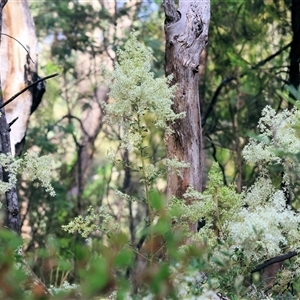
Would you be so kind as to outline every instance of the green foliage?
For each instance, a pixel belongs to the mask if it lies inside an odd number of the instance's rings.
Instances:
[[[204,85],[200,87],[200,92],[203,96],[202,105],[203,117],[207,111],[213,103],[213,109],[209,115],[204,128],[206,155],[211,155],[211,159],[220,163],[223,168],[225,182],[238,182],[239,191],[242,185],[250,186],[254,181],[256,169],[242,163],[241,150],[248,142],[249,131],[254,131],[263,108],[268,104],[277,109],[283,109],[287,107],[287,103],[276,91],[281,89],[286,80],[287,68],[289,57],[289,48],[285,47],[290,41],[290,24],[289,20],[290,8],[289,1],[256,1],[252,2],[244,1],[230,1],[224,6],[223,1],[215,0],[211,2],[211,18],[209,32],[209,42],[207,62]]]
[[[200,241],[206,241],[207,244],[214,245],[217,241],[216,232],[222,232],[228,221],[232,220],[238,210],[242,204],[242,199],[240,194],[236,193],[235,188],[233,185],[229,187],[223,185],[222,175],[217,164],[216,162],[212,167],[208,177],[209,179],[209,183],[203,194],[196,191],[191,187],[189,187],[184,195],[184,199],[175,199],[170,204],[170,210],[176,212],[174,219],[174,221],[185,226],[190,222],[196,222],[199,220],[205,220],[205,224],[201,229],[197,235]],[[186,227],[187,234],[191,234],[188,227]]]
[[[264,297],[263,291],[258,291],[248,283],[252,270],[262,261],[298,248],[298,225],[300,221],[298,214],[287,207],[283,191],[277,189],[263,171],[253,185],[242,193],[237,193],[234,185],[229,186],[223,185],[223,176],[217,163],[213,164],[208,176],[208,184],[204,192],[200,193],[189,187],[184,195],[184,199],[174,199],[166,206],[157,192],[152,189],[153,184],[160,174],[153,164],[147,162],[151,156],[144,145],[145,137],[151,130],[148,124],[155,124],[155,120],[147,124],[147,111],[152,115],[151,97],[147,98],[138,87],[143,86],[144,80],[149,84],[157,85],[150,72],[149,54],[132,36],[121,53],[119,63],[113,76],[114,80],[110,96],[114,96],[114,102],[107,104],[106,109],[110,122],[122,125],[123,133],[121,137],[124,147],[131,150],[135,148],[139,154],[140,165],[131,164],[127,166],[141,174],[141,182],[144,186],[144,196],[134,197],[120,191],[116,191],[117,196],[128,201],[143,200],[148,208],[148,218],[145,233],[148,237],[144,246],[139,249],[130,244],[128,236],[118,230],[107,235],[107,244],[102,245],[88,269],[95,278],[100,276],[106,279],[93,281],[88,289],[83,283],[83,293],[89,297],[98,294],[104,294],[110,290],[118,291],[120,283],[122,295],[130,290],[129,285],[125,286],[111,274],[117,274],[117,278],[123,278],[126,267],[133,268],[132,283],[139,288],[138,296],[155,296],[166,297],[190,299],[195,296],[204,297],[220,292],[234,299],[256,296]],[[298,120],[296,108],[291,112],[284,111],[277,115],[271,110],[272,117],[268,117],[267,106],[259,123],[263,133],[267,135],[271,144],[275,146],[273,132],[282,126],[286,129],[290,128],[291,135],[283,137],[285,141],[281,154],[289,148],[289,137],[296,144],[294,123],[290,118]],[[94,232],[96,228],[93,222],[98,218],[96,214],[93,218],[79,216],[66,227],[69,231],[76,230],[85,237]],[[277,152],[275,148],[267,149],[264,145],[266,138],[262,136],[255,141],[255,145],[274,155],[267,156],[262,153],[256,157],[265,159],[262,164],[266,166]],[[166,167],[180,175],[178,168],[187,168],[188,165],[176,160],[167,162]],[[198,233],[190,233],[189,224],[202,220],[202,225]],[[287,286],[286,277],[278,273],[278,285]],[[246,158],[257,153],[247,146],[244,151]],[[143,75],[127,71],[134,67]],[[132,86],[130,91],[126,91],[128,81]],[[117,162],[115,154],[110,153],[112,160]],[[170,259],[158,264],[165,256]],[[168,110],[171,102],[164,101]],[[169,112],[161,118],[168,120]],[[161,236],[164,242],[160,245]],[[140,270],[140,264],[145,266]],[[136,254],[137,260],[132,259]],[[295,273],[295,269],[288,271]],[[189,243],[184,242],[188,238]]]
[[[165,171],[174,172],[180,176],[182,168],[189,168],[188,162],[166,160],[162,145],[162,133],[156,126],[167,130],[167,124],[174,119],[171,108],[173,90],[167,89],[168,79],[157,79],[152,73],[163,74],[163,32],[162,9],[142,18],[143,22],[138,21],[141,10],[133,11],[128,6],[119,4],[115,14],[103,7],[96,9],[90,3],[74,2],[49,3],[45,5],[31,2],[31,6],[38,6],[35,19],[39,34],[51,54],[40,64],[45,72],[61,71],[61,84],[53,81],[47,85],[48,96],[28,133],[28,147],[38,147],[41,154],[52,152],[57,159],[54,188],[58,197],[52,198],[28,179],[20,188],[32,230],[32,239],[25,244],[28,254],[27,258],[38,275],[51,289],[54,299],[77,298],[81,299],[125,298],[207,299],[215,297],[218,291],[232,299],[292,299],[299,296],[299,261],[297,257],[285,262],[273,285],[267,286],[251,272],[258,264],[277,255],[299,249],[299,213],[287,206],[285,196],[288,189],[293,198],[294,206],[299,205],[298,177],[299,157],[298,144],[299,114],[297,109],[277,114],[268,104],[281,110],[287,106],[287,93],[275,91],[281,88],[287,72],[288,47],[270,59],[272,54],[283,48],[289,42],[290,34],[287,1],[273,1],[231,2],[224,6],[224,1],[212,1],[212,10],[205,89],[201,88],[201,105],[204,116],[220,83],[225,80],[204,128],[207,163],[211,168],[206,189],[201,194],[189,186],[184,199],[174,199],[168,204],[160,191],[165,188],[164,179]],[[79,196],[73,196],[71,187],[78,178],[72,175],[84,144],[81,139],[81,116],[92,107],[91,99],[103,83],[99,70],[99,57],[104,54],[115,61],[115,52],[129,36],[118,36],[118,26],[126,15],[135,20],[131,23],[146,45],[137,43],[132,35],[131,42],[118,52],[121,60],[116,64],[109,103],[105,106],[108,113],[105,134],[115,141],[107,145],[103,133],[90,152],[93,162],[87,177],[87,184]],[[16,283],[22,283],[27,274],[15,268],[15,250],[20,241],[11,236],[3,241],[1,253],[8,253],[8,269],[3,273],[16,287],[12,298],[23,299],[27,297]],[[138,275],[138,292],[132,296],[134,279],[132,275],[141,265],[145,266]],[[194,235],[189,232],[189,222],[201,221],[199,232]],[[161,256],[157,255],[156,240],[158,236],[163,236],[164,250]],[[79,88],[85,75],[92,83],[83,94]],[[81,55],[93,66],[75,66]],[[252,134],[248,145],[248,131],[255,129],[259,120],[260,135]],[[137,240],[146,234],[145,248],[137,248]],[[107,163],[104,153],[109,148],[117,149],[109,152],[112,164]],[[61,225],[71,222],[65,227],[71,234],[61,230]],[[246,161],[253,165],[243,164],[242,148]],[[120,139],[123,149],[115,146]],[[7,167],[14,168],[15,162],[11,161]],[[211,163],[212,157],[221,167]],[[78,234],[88,237],[84,242]],[[45,237],[50,234],[54,235],[52,240]],[[108,205],[105,209],[102,204],[107,201]],[[282,181],[288,188],[282,189]],[[33,174],[39,173],[34,166]],[[263,117],[258,120],[263,108]],[[242,185],[247,187],[240,193]],[[111,202],[113,189],[115,198]],[[87,212],[91,204],[94,208]]]
[[[262,116],[258,124],[260,135],[251,139],[243,151],[243,155],[248,163],[257,164],[260,168],[260,173],[266,173],[270,170],[280,171],[284,174],[282,178],[283,183],[288,186],[294,183],[297,178],[297,173],[299,173],[299,159],[298,159],[300,140],[299,135],[300,117],[299,108],[298,110],[299,103],[296,101],[295,106],[292,110],[284,110],[277,114],[275,110],[268,106],[265,107],[262,112]]]
[[[3,299],[8,298],[15,299],[19,299],[23,298],[24,292],[21,285],[21,281],[22,283],[26,277],[23,270],[21,268],[21,262],[19,254],[18,256],[18,251],[22,244],[22,240],[18,237],[12,232],[2,228],[0,230],[0,268],[1,272],[0,287],[0,297]]]

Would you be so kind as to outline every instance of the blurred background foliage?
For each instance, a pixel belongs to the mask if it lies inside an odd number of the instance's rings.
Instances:
[[[116,50],[122,47],[132,29],[137,33],[139,41],[145,44],[153,53],[153,72],[158,76],[164,75],[164,16],[160,1],[145,0],[141,1],[100,1],[31,1],[30,5],[39,39],[39,67],[41,76],[56,72],[60,72],[60,78],[47,81],[47,91],[40,106],[31,119],[27,133],[26,148],[33,149],[41,154],[52,153],[55,161],[54,186],[57,194],[55,198],[50,197],[32,183],[21,179],[19,183],[19,193],[22,210],[23,235],[26,239],[25,250],[37,275],[48,285],[61,285],[63,277],[71,283],[75,281],[75,259],[84,261],[83,254],[75,247],[79,240],[83,245],[89,241],[62,231],[61,227],[80,214],[85,214],[89,206],[99,207],[104,204],[108,206],[113,217],[129,235],[132,244],[138,244],[147,209],[143,203],[118,201],[114,198],[113,189],[118,189],[133,196],[140,195],[139,178],[124,164],[112,165],[106,157],[109,147],[117,148],[123,161],[135,161],[135,153],[129,153],[119,148],[120,128],[110,126],[105,122],[102,104],[109,101],[107,95],[109,88],[103,66],[111,71],[116,60]],[[255,179],[256,169],[245,165],[242,160],[241,151],[248,140],[249,132],[255,130],[262,109],[267,103],[280,110],[289,106],[278,91],[285,91],[284,84],[289,84],[290,46],[292,36],[290,0],[258,1],[226,1],[212,0],[209,44],[202,56],[199,87],[205,144],[205,163],[208,171],[213,161],[217,161],[222,168],[224,184],[236,183],[238,192],[245,186],[249,186]],[[154,164],[158,164],[165,155],[162,132],[155,132],[148,141]],[[44,272],[40,265],[46,263],[37,252],[38,248],[45,249],[56,257],[52,272]],[[157,187],[164,193],[165,182],[162,178]],[[55,246],[50,240],[56,238]],[[100,274],[104,270],[94,270]]]

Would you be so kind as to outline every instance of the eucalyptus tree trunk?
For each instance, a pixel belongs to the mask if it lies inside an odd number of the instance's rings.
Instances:
[[[4,101],[10,98],[27,86],[34,82],[38,79],[37,70],[37,40],[35,26],[30,11],[27,0],[8,1],[3,11],[3,23],[1,40],[2,40],[0,55],[1,55],[1,70],[2,90]],[[7,122],[10,123],[16,120],[11,126],[10,136],[11,142],[11,150],[13,155],[19,155],[22,151],[23,146],[30,115],[37,107],[40,102],[45,89],[43,82],[40,83],[21,94],[18,98],[5,107]]]
[[[27,1],[9,1],[1,0],[1,61],[0,105],[7,100],[14,96],[23,89],[38,79],[37,70],[37,40],[35,32],[35,27],[30,12]],[[23,143],[25,137],[30,115],[38,105],[45,90],[44,85],[40,83],[21,94],[13,101],[1,109],[0,126],[0,153],[9,154],[20,154]],[[20,214],[16,186],[13,186],[10,190],[5,193],[6,226],[20,235]],[[8,181],[10,175],[1,167],[0,174],[0,180],[4,181]]]
[[[18,1],[9,4],[7,0],[0,0],[0,34],[1,56],[0,101],[0,106],[7,100],[5,95],[10,98],[29,84],[36,80],[33,76],[37,76],[35,67],[30,68],[30,54],[29,53],[30,49],[29,45],[33,45],[33,49],[37,44],[30,44],[31,39],[35,40],[35,35],[26,37],[21,35],[29,32],[34,33],[34,27],[26,0]],[[34,95],[41,86],[35,88],[30,91],[30,95],[24,96],[25,92],[17,99],[20,101],[25,101],[15,108],[12,101],[10,105],[12,110],[1,108],[0,125],[0,154],[11,154],[11,141],[12,128],[13,124],[8,124],[7,119],[11,112],[16,110],[21,117],[23,128],[20,132],[16,132],[17,137],[23,139],[25,135],[30,114],[33,110],[34,106]],[[10,190],[5,193],[5,205],[6,217],[5,226],[20,235],[20,214],[16,186],[13,186]],[[36,276],[28,265],[23,260],[23,267],[28,277],[27,284],[31,289],[34,296],[43,297],[48,297],[50,294],[45,285]],[[11,35],[7,36],[11,41],[2,42],[3,33],[7,34],[12,33],[20,34],[16,37],[28,39],[25,54],[15,48],[12,44],[16,42]],[[0,181],[8,181],[10,175],[0,166]],[[28,106],[29,110],[21,111]],[[7,32],[2,32],[5,28]],[[43,92],[37,96],[42,96]],[[13,148],[16,143],[12,143]],[[14,142],[18,139],[12,139]]]
[[[177,84],[173,107],[175,113],[186,111],[186,117],[176,121],[170,125],[174,132],[172,135],[165,135],[165,141],[168,158],[177,158],[181,161],[189,163],[190,167],[182,171],[182,178],[175,173],[169,173],[167,177],[167,191],[169,196],[173,195],[181,199],[188,186],[192,186],[195,190],[202,191],[203,165],[202,147],[203,149],[201,121],[201,109],[199,99],[199,73],[200,57],[208,42],[208,32],[210,17],[210,0],[179,0],[178,11],[173,0],[163,0],[163,6],[166,18],[165,23],[166,46],[165,55],[165,71],[166,75],[173,74],[173,79],[172,84]],[[197,224],[190,224],[191,231],[197,231]]]
[[[4,199],[5,203],[4,205],[6,213],[6,217],[5,226],[14,231],[18,234],[20,234],[20,222],[18,202],[17,192],[15,186],[14,186],[5,193]],[[4,107],[0,109],[1,114],[0,119],[0,153],[9,154],[11,153],[10,138],[10,129],[7,121],[5,112]],[[2,26],[3,20],[3,11],[8,0],[1,0],[0,9],[0,41],[3,39],[1,39],[3,24]],[[4,168],[0,167],[0,180],[6,182],[7,182],[9,178],[9,174],[5,170]],[[2,84],[0,80],[0,105],[2,105],[4,101],[3,100],[3,93]]]

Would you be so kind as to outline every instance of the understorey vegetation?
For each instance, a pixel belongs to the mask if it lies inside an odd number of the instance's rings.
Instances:
[[[0,2],[0,15],[4,24],[2,36],[14,41],[24,50],[28,65],[37,63],[33,47],[16,41],[4,32],[18,32],[16,28],[9,24],[9,14],[16,15],[20,8],[26,20],[33,19],[30,30],[36,31],[39,41],[39,73],[53,74],[26,83],[25,88],[7,99],[7,83],[1,79],[0,117],[0,300],[23,300],[178,299],[255,300],[296,299],[300,298],[300,192],[299,188],[300,154],[299,33],[300,7],[297,0],[257,1],[229,1],[225,8],[224,1],[166,0],[32,2],[13,7],[9,0]],[[19,117],[9,122],[10,102],[19,112],[20,96],[30,89],[33,98],[35,86],[43,98],[35,113],[26,119],[22,134],[26,134],[26,142],[14,144]],[[11,56],[11,63],[15,66],[19,53]],[[12,75],[3,67],[1,77]]]
[[[132,33],[123,50],[118,51],[119,60],[111,76],[110,101],[105,105],[106,117],[110,124],[121,127],[120,146],[115,149],[109,149],[108,156],[113,165],[124,164],[139,177],[140,193],[135,196],[116,189],[113,196],[125,205],[137,202],[144,206],[148,217],[140,223],[139,244],[131,244],[129,232],[122,230],[122,219],[118,222],[112,217],[107,206],[88,208],[85,213],[76,217],[61,229],[74,236],[80,235],[74,250],[75,256],[68,261],[57,256],[55,238],[49,238],[46,243],[46,249],[39,253],[44,272],[49,272],[61,286],[48,285],[49,295],[38,295],[38,285],[25,286],[29,275],[20,248],[24,242],[6,229],[1,228],[1,299],[16,299],[22,295],[22,299],[43,299],[47,297],[55,299],[156,299],[260,299],[287,299],[299,291],[299,258],[300,236],[299,232],[300,214],[288,204],[286,194],[290,192],[289,187],[296,184],[298,179],[300,138],[298,132],[300,121],[297,101],[294,108],[277,113],[268,105],[264,108],[258,124],[259,134],[251,138],[243,150],[245,163],[257,165],[258,173],[255,182],[238,193],[235,185],[224,185],[219,165],[215,162],[210,168],[206,187],[203,192],[198,192],[190,185],[182,199],[174,198],[166,199],[157,182],[169,170],[181,176],[182,169],[190,168],[187,163],[162,157],[159,163],[154,164],[148,142],[156,128],[162,128],[166,134],[173,134],[167,124],[185,116],[183,111],[180,115],[173,114],[171,107],[175,86],[168,87],[169,78],[156,78],[150,70],[152,55]],[[2,166],[8,170],[13,184],[21,166],[30,181],[40,176],[42,184],[53,196],[53,189],[49,184],[52,175],[42,159],[26,153],[24,162],[9,156],[1,158]],[[269,277],[263,273],[276,263],[281,264]],[[188,225],[194,222],[199,222],[198,233],[191,232]],[[125,162],[120,155],[127,150],[130,158]],[[2,184],[1,189],[4,194],[8,187]],[[79,279],[72,281],[71,272]],[[74,258],[75,268],[71,268]],[[51,270],[56,265],[57,271]],[[278,169],[282,175],[278,177]]]

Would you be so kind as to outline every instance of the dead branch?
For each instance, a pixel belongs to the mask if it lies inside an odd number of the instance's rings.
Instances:
[[[51,78],[55,77],[59,75],[60,74],[57,73],[41,78],[38,80],[29,85],[23,89],[1,105],[0,104],[0,109],[1,109],[10,103],[23,93],[32,87],[38,84],[38,83]]]
[[[273,264],[284,261],[285,260],[289,259],[299,254],[300,253],[295,251],[291,251],[289,252],[275,257],[267,260],[264,262],[256,266],[257,267],[250,272],[253,273],[260,271]]]

